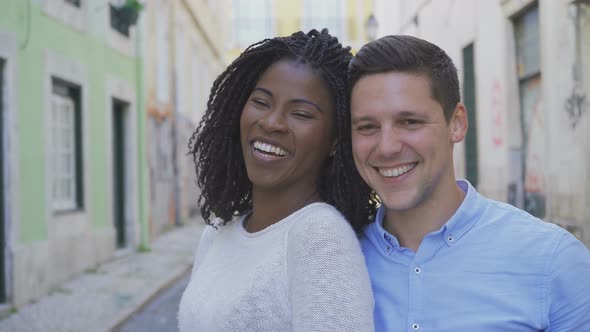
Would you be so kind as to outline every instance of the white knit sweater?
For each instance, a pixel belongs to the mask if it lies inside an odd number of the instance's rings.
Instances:
[[[322,203],[313,203],[299,210],[282,220],[257,233],[247,233],[243,227],[244,215],[217,229],[208,226],[202,236],[197,253],[190,282],[181,299],[178,316],[180,332],[199,331],[215,332],[242,331],[264,332],[295,331],[357,332],[373,331],[373,311],[374,303],[369,279],[361,249],[354,231],[342,215],[332,206]]]

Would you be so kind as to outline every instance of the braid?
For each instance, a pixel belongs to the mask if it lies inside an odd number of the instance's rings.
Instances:
[[[320,195],[325,202],[334,205],[349,221],[356,231],[360,231],[370,220],[376,209],[376,204],[372,197],[372,192],[359,175],[353,163],[350,127],[349,85],[347,78],[348,64],[352,57],[349,47],[343,47],[336,37],[330,35],[326,28],[320,32],[314,29],[306,34],[300,31],[289,36],[266,39],[251,45],[216,78],[211,89],[205,114],[189,141],[189,149],[196,167],[197,185],[203,190],[198,200],[203,218],[207,224],[212,225],[213,216],[221,218],[226,224],[233,216],[243,214],[252,208],[252,185],[247,176],[240,141],[240,118],[242,110],[257,81],[267,68],[277,61],[287,58],[302,62],[310,66],[327,84],[333,97],[336,110],[335,126],[337,141],[335,155],[327,160],[323,167],[319,185]]]

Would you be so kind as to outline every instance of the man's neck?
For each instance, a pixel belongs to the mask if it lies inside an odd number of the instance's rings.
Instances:
[[[385,216],[383,222],[383,227],[397,238],[401,246],[409,248],[416,252],[425,236],[432,232],[441,228],[455,213],[463,201],[465,194],[456,184],[453,179],[453,186],[449,186],[450,190],[442,190],[437,193],[433,193],[430,197],[419,205],[409,210],[399,211],[386,210]]]

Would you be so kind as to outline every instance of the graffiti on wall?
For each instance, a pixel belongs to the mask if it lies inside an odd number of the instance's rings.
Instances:
[[[495,79],[492,89],[491,105],[492,123],[492,142],[494,147],[497,148],[501,147],[504,143],[504,136],[503,138],[504,128],[503,110],[502,103],[502,87],[499,82]]]
[[[586,96],[584,93],[580,83],[576,82],[573,87],[572,91],[570,95],[565,102],[565,110],[569,120],[569,123],[572,129],[576,129],[577,125],[579,124],[580,120],[586,111]]]
[[[539,75],[538,77],[528,80],[521,85],[521,94],[524,147],[524,209],[528,212],[540,218],[545,217],[545,184],[544,182],[545,128],[542,111],[541,78]]]

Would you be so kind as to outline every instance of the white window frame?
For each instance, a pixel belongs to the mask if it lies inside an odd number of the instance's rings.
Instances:
[[[82,175],[77,178],[82,181],[82,199],[77,208],[69,211],[57,210],[53,203],[53,176],[55,172],[55,165],[51,162],[47,162],[45,166],[46,217],[49,223],[49,233],[59,229],[61,225],[70,224],[76,220],[85,223],[89,223],[89,215],[91,199],[89,195],[92,191],[89,174],[88,123],[88,94],[89,88],[88,70],[86,66],[72,59],[65,57],[47,49],[44,55],[44,112],[45,134],[45,160],[52,161],[53,147],[56,143],[53,137],[52,101],[54,100],[53,81],[56,78],[72,84],[80,88],[80,100],[79,111],[81,131],[80,140],[82,155],[80,168]]]
[[[53,166],[52,183],[52,206],[55,211],[64,211],[73,210],[78,208],[77,186],[77,169],[76,161],[77,157],[76,144],[76,111],[74,101],[70,98],[53,93],[51,102],[52,124],[52,140],[53,144],[50,146]]]
[[[56,19],[62,23],[78,30],[82,32],[86,32],[88,28],[87,27],[88,17],[87,13],[88,9],[88,0],[81,0],[80,7],[77,7],[63,0],[42,0],[42,11],[47,15]]]

